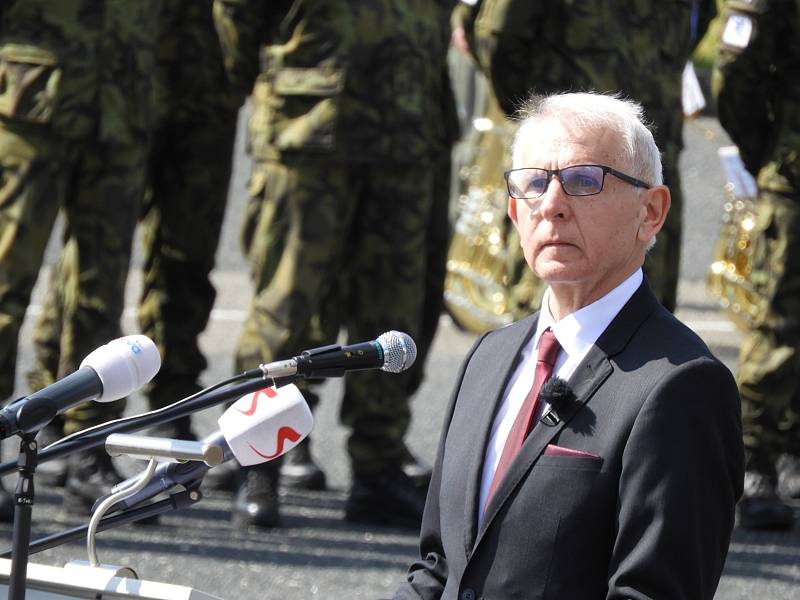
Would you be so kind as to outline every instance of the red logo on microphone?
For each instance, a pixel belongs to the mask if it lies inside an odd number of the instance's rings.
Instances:
[[[246,416],[252,416],[256,412],[259,396],[263,394],[270,398],[277,397],[277,393],[274,389],[270,388],[266,388],[257,391],[253,394],[252,403],[250,407],[246,410],[242,410],[237,408],[237,410]]]
[[[256,449],[252,444],[248,444],[251,450],[266,460],[271,460],[283,454],[284,450],[284,444],[287,440],[293,443],[297,442],[302,437],[299,433],[289,426],[284,426],[279,428],[277,435],[277,448],[276,453],[269,455],[263,453]]]

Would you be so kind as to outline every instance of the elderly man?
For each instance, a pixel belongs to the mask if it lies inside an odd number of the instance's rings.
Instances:
[[[660,155],[638,104],[602,95],[581,93],[533,99],[512,148],[514,169],[508,172],[509,214],[518,230],[527,263],[548,284],[539,313],[482,337],[469,354],[458,377],[440,445],[422,526],[419,560],[413,564],[396,599],[671,598],[712,599],[722,570],[742,488],[744,460],[737,389],[732,376],[697,336],[660,306],[641,271],[646,252],[663,224],[670,205],[670,192],[662,183]]]

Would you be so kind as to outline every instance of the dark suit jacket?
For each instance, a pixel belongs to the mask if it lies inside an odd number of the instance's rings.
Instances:
[[[734,507],[742,491],[744,463],[738,393],[730,371],[713,356],[701,339],[659,305],[646,282],[642,284],[595,344],[569,381],[577,399],[556,426],[536,425],[486,509],[482,526],[478,528],[477,507],[483,461],[494,415],[523,346],[535,331],[538,314],[486,335],[476,343],[462,366],[446,420],[425,510],[420,540],[421,558],[410,568],[407,581],[395,595],[395,599],[524,600],[543,599],[579,600],[611,598],[711,600],[721,574],[734,522]],[[554,456],[544,450],[549,444],[579,450],[595,456]]]

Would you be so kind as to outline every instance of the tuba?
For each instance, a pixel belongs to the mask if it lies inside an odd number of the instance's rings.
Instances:
[[[520,248],[516,230],[507,215],[507,192],[502,175],[510,163],[509,150],[513,136],[513,127],[491,94],[487,94],[486,116],[474,120],[472,136],[475,141],[475,157],[458,171],[457,216],[448,254],[444,296],[446,309],[453,320],[461,328],[478,333],[506,325],[538,308],[541,284],[526,266]]]
[[[757,187],[753,178],[745,168],[735,146],[719,148],[719,156],[728,180],[725,186],[725,200],[720,231],[715,247],[714,256],[706,281],[708,291],[716,299],[725,313],[740,330],[749,330],[762,310],[765,300],[752,284],[750,279],[755,242],[754,231],[756,224],[756,204]]]

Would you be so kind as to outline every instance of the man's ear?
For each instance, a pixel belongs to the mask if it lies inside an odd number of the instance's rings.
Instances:
[[[642,207],[642,220],[639,225],[638,238],[641,241],[648,241],[660,231],[663,226],[671,204],[671,197],[669,189],[663,185],[658,185],[644,191],[644,195]]]
[[[516,227],[518,226],[517,204],[517,199],[513,197],[509,196],[508,199],[508,204],[507,213],[509,217]]]

